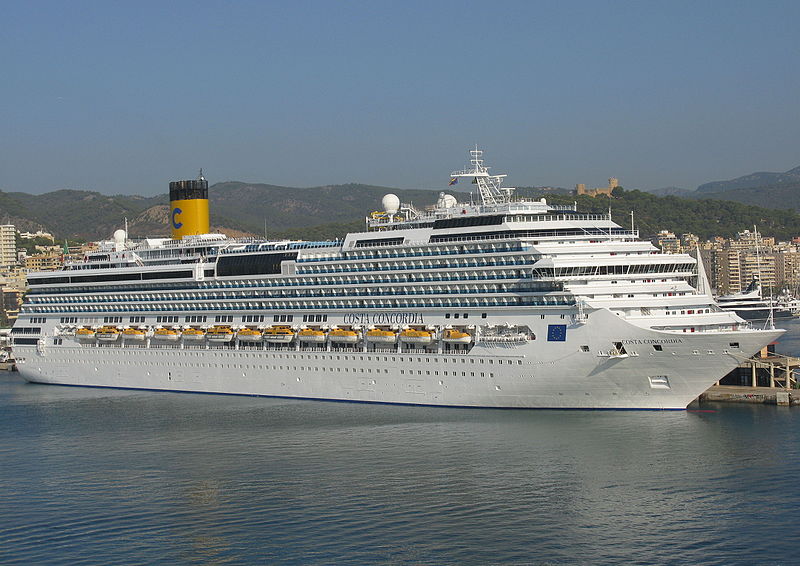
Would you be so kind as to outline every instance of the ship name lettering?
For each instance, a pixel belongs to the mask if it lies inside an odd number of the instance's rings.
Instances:
[[[343,324],[382,324],[386,325],[393,324],[424,324],[423,313],[415,312],[381,312],[377,313],[348,313],[343,316]]]
[[[661,339],[623,339],[622,342],[624,344],[676,344],[683,343],[683,340],[679,338],[665,338]]]

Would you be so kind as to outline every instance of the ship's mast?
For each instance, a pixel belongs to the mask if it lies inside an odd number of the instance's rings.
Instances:
[[[469,178],[471,183],[476,184],[483,204],[486,205],[494,205],[508,202],[512,188],[502,188],[501,184],[506,175],[489,175],[489,167],[485,166],[482,157],[483,153],[476,144],[475,149],[470,150],[470,168],[459,171],[454,171],[451,175],[452,179]]]

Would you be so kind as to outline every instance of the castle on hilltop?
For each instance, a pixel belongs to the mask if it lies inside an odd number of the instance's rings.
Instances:
[[[600,195],[612,196],[613,189],[619,187],[619,180],[613,177],[608,179],[608,187],[587,189],[585,184],[581,183],[575,185],[576,195],[587,195],[593,197]]]

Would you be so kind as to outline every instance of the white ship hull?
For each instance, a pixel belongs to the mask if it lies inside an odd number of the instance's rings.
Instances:
[[[58,272],[28,273],[30,289],[11,334],[20,373],[30,382],[409,404],[481,407],[682,409],[733,368],[780,335],[781,331],[757,331],[713,302],[701,262],[685,254],[665,254],[606,215],[578,213],[576,206],[549,204],[545,200],[512,199],[513,188],[501,186],[505,176],[490,174],[478,148],[470,151],[470,168],[452,172],[452,182],[462,179],[476,186],[480,202],[462,202],[442,192],[435,206],[420,210],[390,194],[383,197],[383,209],[366,217],[365,231],[349,233],[341,240],[323,242],[234,240],[215,233],[128,242],[124,231]],[[97,341],[94,330],[130,325],[148,329],[148,338],[140,343]],[[171,182],[170,199],[208,201],[206,180]],[[214,322],[204,341],[188,343],[175,335],[151,336],[153,331]],[[378,344],[368,336],[370,327],[404,329],[395,343]],[[272,324],[261,342],[247,342],[233,334],[253,325]],[[308,327],[333,329],[315,345],[297,333]],[[470,339],[447,339],[447,329],[470,328]],[[77,325],[93,334],[85,339],[74,337]],[[282,327],[290,334],[269,335]]]
[[[514,344],[481,341],[467,353],[373,351],[240,347],[231,358],[231,347],[113,347],[86,346],[70,341],[61,346],[17,347],[19,373],[28,381],[41,383],[336,400],[469,407],[613,409],[682,409],[746,357],[779,335],[781,331],[753,331],[729,333],[681,334],[651,331],[631,325],[605,311],[598,311],[587,324],[569,328],[567,340],[550,342],[543,339]],[[608,334],[627,344],[627,358],[608,356]],[[740,345],[734,352],[729,351],[732,339]],[[654,351],[653,343],[662,344],[663,351]]]

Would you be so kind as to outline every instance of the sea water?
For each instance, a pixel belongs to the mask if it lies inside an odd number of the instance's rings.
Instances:
[[[0,376],[0,564],[790,564],[797,563],[800,489],[799,408],[749,405],[697,405],[684,412],[476,410],[359,404],[31,385],[14,374]],[[798,345],[796,322],[783,342]]]

